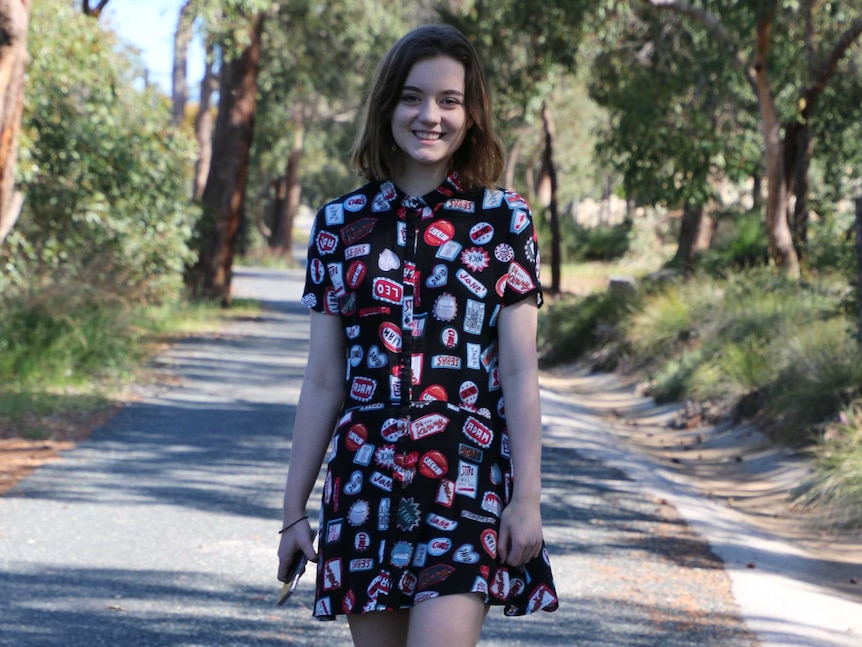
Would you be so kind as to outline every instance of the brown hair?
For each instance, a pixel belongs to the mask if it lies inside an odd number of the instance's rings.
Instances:
[[[494,132],[490,95],[478,57],[472,45],[462,33],[453,27],[438,25],[429,25],[409,32],[394,45],[378,65],[364,109],[364,124],[353,147],[351,164],[369,180],[389,179],[401,161],[401,152],[395,144],[391,128],[391,120],[405,82],[413,66],[417,61],[443,55],[462,63],[465,69],[465,110],[471,126],[467,131],[464,141],[453,156],[450,171],[457,171],[463,187],[493,187],[503,170],[504,158],[502,145]]]

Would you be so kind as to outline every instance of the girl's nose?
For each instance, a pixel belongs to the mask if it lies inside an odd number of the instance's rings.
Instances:
[[[439,108],[435,101],[424,101],[420,108],[419,119],[424,123],[433,124],[439,122]]]

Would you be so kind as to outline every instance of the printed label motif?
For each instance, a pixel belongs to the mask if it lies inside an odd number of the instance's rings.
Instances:
[[[512,212],[511,228],[511,232],[515,234],[521,233],[529,224],[529,218],[527,212],[521,209],[517,209]]]
[[[454,235],[454,225],[450,222],[445,220],[441,220],[431,224],[426,230],[423,237],[426,244],[436,247],[443,245],[451,240]]]
[[[483,209],[494,209],[499,207],[502,205],[504,194],[502,190],[494,190],[486,189],[484,194],[483,203]]]
[[[384,249],[378,256],[378,266],[381,271],[390,271],[397,270],[400,266],[400,260],[397,254],[393,251],[389,249]]]
[[[536,287],[535,283],[527,270],[516,262],[510,263],[507,279],[507,285],[520,294],[525,294]]]
[[[426,523],[432,527],[442,531],[453,531],[457,526],[458,522],[446,518],[434,513],[429,513],[426,519]]]
[[[439,264],[432,267],[432,272],[427,278],[425,283],[426,287],[433,289],[445,286],[448,280],[448,270],[447,265]]]
[[[427,550],[430,555],[437,557],[441,556],[450,550],[452,546],[452,542],[450,538],[441,537],[429,541]]]
[[[494,233],[494,228],[490,223],[484,222],[479,222],[470,229],[469,236],[471,241],[476,245],[485,245],[492,240]]]
[[[481,272],[489,266],[490,258],[488,254],[483,248],[473,247],[462,252],[461,257],[461,262],[474,272]]]
[[[371,245],[368,243],[363,243],[361,244],[353,245],[346,248],[344,252],[345,260],[350,260],[358,257],[367,256],[371,250]]]
[[[323,281],[326,271],[323,263],[320,259],[315,257],[311,262],[309,269],[309,271],[313,284],[320,285]]]
[[[378,331],[379,336],[384,346],[390,351],[394,353],[400,353],[402,346],[402,336],[401,331],[396,324],[389,322],[384,322],[380,324]]]
[[[419,440],[422,438],[442,432],[448,424],[449,419],[438,413],[432,413],[410,421],[410,435],[413,440]]]
[[[439,478],[445,475],[448,469],[448,462],[444,454],[437,450],[432,450],[425,453],[419,461],[419,472],[428,478]]]
[[[437,258],[449,261],[454,261],[458,256],[462,248],[461,244],[451,240],[441,246],[436,255]]]
[[[316,243],[319,253],[322,255],[333,253],[337,247],[338,241],[337,237],[329,232],[325,231],[322,231],[317,234]]]
[[[448,293],[442,293],[436,300],[433,309],[433,315],[438,321],[451,322],[457,317],[457,302],[454,296]]]
[[[361,210],[367,203],[367,196],[360,194],[349,197],[345,200],[344,204],[344,208],[352,212],[356,212]]]
[[[351,397],[356,400],[363,402],[369,402],[373,397],[377,384],[374,379],[366,377],[355,377],[353,380],[350,392]]]
[[[483,448],[489,448],[493,439],[493,431],[487,426],[472,416],[469,416],[465,422],[462,431],[467,437],[478,445]]]
[[[434,355],[431,359],[431,367],[435,369],[450,369],[461,370],[461,359],[459,356],[449,355]]]
[[[325,221],[327,225],[341,225],[344,221],[344,213],[342,204],[338,203],[339,204],[331,204],[326,206],[325,211]]]
[[[435,500],[435,502],[446,507],[451,507],[454,500],[454,482],[444,478],[440,482]]]
[[[342,226],[340,230],[342,240],[344,241],[345,245],[351,245],[357,242],[371,233],[377,221],[377,218],[363,218],[353,222]]]
[[[487,293],[487,287],[468,272],[462,268],[457,270],[456,275],[457,279],[474,294],[480,298],[484,298]]]
[[[377,277],[373,279],[373,296],[378,300],[393,304],[400,304],[403,296],[403,289],[401,285],[391,279],[384,277]]]
[[[466,496],[470,498],[476,498],[477,494],[478,474],[478,466],[471,463],[466,463],[463,461],[459,461],[458,474],[455,485],[455,493]]]
[[[454,198],[446,201],[443,208],[445,209],[461,211],[467,213],[475,213],[475,204],[473,201],[462,199],[454,199]]]
[[[366,265],[361,261],[355,260],[349,265],[345,281],[350,289],[355,290],[363,281],[366,275]]]

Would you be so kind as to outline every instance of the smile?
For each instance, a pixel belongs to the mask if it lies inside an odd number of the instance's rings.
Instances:
[[[422,131],[413,131],[413,134],[420,139],[427,140],[438,140],[443,138],[443,134],[438,132]]]

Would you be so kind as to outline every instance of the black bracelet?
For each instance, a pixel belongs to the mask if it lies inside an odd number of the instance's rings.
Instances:
[[[281,534],[300,522],[309,518],[308,516],[303,516],[291,523],[283,527],[277,534]]]

